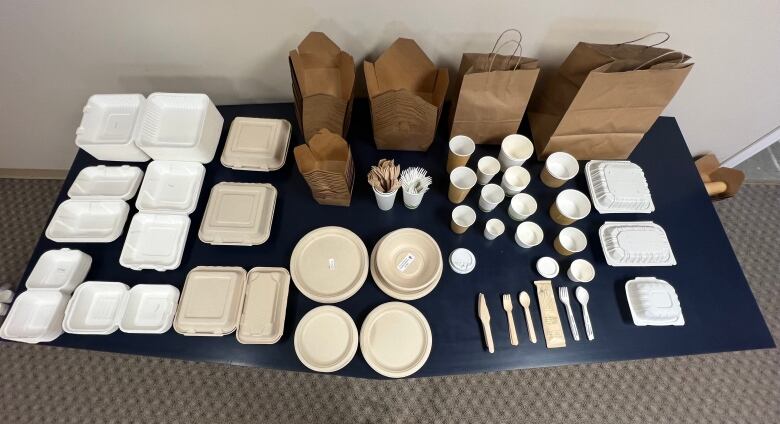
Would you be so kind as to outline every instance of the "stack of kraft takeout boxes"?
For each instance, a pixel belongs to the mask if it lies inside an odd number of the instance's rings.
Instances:
[[[320,129],[307,143],[295,147],[294,154],[298,168],[311,190],[312,195],[317,203],[324,205],[346,206],[350,205],[354,179],[354,164],[349,146],[343,138],[325,129]]]

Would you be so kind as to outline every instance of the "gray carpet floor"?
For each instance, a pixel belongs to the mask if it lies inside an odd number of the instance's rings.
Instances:
[[[441,378],[374,381],[104,353],[0,342],[0,421],[12,423],[94,422],[119,423],[336,422],[433,422],[646,423],[780,423],[780,352],[776,349],[625,362],[560,367]],[[776,239],[780,233],[780,184],[747,184],[736,198],[718,202],[716,207],[776,341],[780,333],[780,250]],[[0,281],[17,281],[43,227],[60,183],[55,181],[0,180]],[[724,313],[739,313],[724,306]]]

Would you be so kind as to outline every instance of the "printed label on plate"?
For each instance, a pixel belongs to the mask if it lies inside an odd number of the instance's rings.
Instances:
[[[333,258],[329,258],[328,261],[328,267],[330,271],[332,271],[336,269],[336,260]]]
[[[406,269],[414,262],[415,258],[414,254],[409,253],[398,263],[397,268],[400,272],[405,272]]]

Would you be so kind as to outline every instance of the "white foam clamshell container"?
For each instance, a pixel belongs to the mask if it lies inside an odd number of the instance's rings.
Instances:
[[[108,161],[143,162],[148,161],[150,157],[135,144],[139,133],[145,98],[139,94],[96,94],[89,98],[84,108],[81,122],[76,131],[76,145],[90,154],[97,159]]]
[[[168,213],[175,214],[191,214],[196,208],[205,174],[205,168],[201,163],[195,162],[169,161],[152,161],[148,166],[135,204],[137,209],[142,212]]]
[[[126,165],[118,166],[111,166],[100,165],[83,168],[79,173],[68,191],[68,197],[73,198],[91,200],[112,199],[129,200],[136,194],[144,174],[140,168]]]
[[[122,233],[129,210],[128,204],[121,200],[85,200],[69,199],[59,205],[45,232],[46,237],[53,241],[62,242],[104,243],[116,240]]]
[[[132,219],[119,260],[121,266],[135,270],[150,269],[161,271],[176,269],[180,264],[183,253],[190,224],[190,218],[185,215],[138,213]]]
[[[79,286],[68,303],[62,326],[65,332],[77,334],[108,335],[119,329],[127,333],[140,333],[161,334],[169,330],[172,324],[179,296],[179,290],[174,286],[162,284],[140,284],[130,288],[125,284],[117,282],[89,281]]]
[[[250,270],[247,275],[247,279],[236,336],[237,340],[243,344],[272,344],[278,342],[283,333],[290,281],[290,273],[285,268],[271,268],[257,267]]]
[[[54,290],[69,294],[73,292],[79,284],[83,282],[90,268],[92,259],[89,255],[79,250],[64,249],[50,250],[41,255],[27,279],[25,284],[28,290]]]
[[[221,336],[232,333],[237,327],[247,279],[247,272],[241,267],[215,267],[201,266],[195,268],[188,273],[184,286],[173,326],[176,332],[188,336]]]
[[[636,326],[681,326],[685,323],[679,299],[673,286],[667,282],[653,277],[638,277],[627,282],[625,286],[626,294],[633,321]]]
[[[261,244],[268,240],[271,230],[277,194],[276,189],[270,184],[222,182],[213,186],[199,231],[199,237],[201,241],[215,245],[235,245],[248,246]]]
[[[279,169],[284,165],[288,151],[291,134],[291,125],[287,120],[258,118],[238,117],[232,121],[221,157],[222,166],[240,170],[259,171],[274,171]]]
[[[70,295],[56,290],[28,290],[18,296],[0,329],[0,338],[33,344],[35,343],[52,341],[61,335],[63,331],[62,324],[63,319]]]
[[[596,160],[588,162],[585,166],[585,176],[595,208],[602,214],[617,213],[650,213],[654,210],[654,206],[649,188],[643,170],[637,165],[629,161],[607,161]]]
[[[153,159],[158,160],[190,161],[204,163],[209,163],[214,157],[221,133],[224,120],[210,99],[204,94],[166,93],[153,93],[147,99],[144,106],[144,113],[136,145]]]
[[[608,222],[603,223],[599,230],[599,236],[606,260],[609,265],[618,267],[623,266],[669,266],[676,265],[676,261],[666,234],[663,228],[652,222],[647,221],[637,222]]]

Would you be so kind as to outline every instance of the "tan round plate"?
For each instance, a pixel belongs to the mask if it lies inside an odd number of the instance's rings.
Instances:
[[[346,366],[353,358],[357,350],[359,338],[358,331],[351,317],[343,310],[334,306],[327,305],[315,308],[308,312],[299,322],[294,335],[294,345],[296,354],[303,364],[310,369],[319,372],[334,372]]]
[[[363,356],[371,368],[383,376],[394,378],[402,378],[414,374],[426,363],[432,347],[432,333],[426,318],[420,311],[408,304],[400,302],[388,302],[377,307],[368,314],[362,325],[360,333],[360,348]]]
[[[386,283],[394,289],[400,292],[410,293],[420,291],[431,284],[440,277],[443,266],[443,261],[440,249],[434,239],[424,232],[413,228],[404,228],[392,232],[383,237],[377,245],[376,260],[376,269]]]

